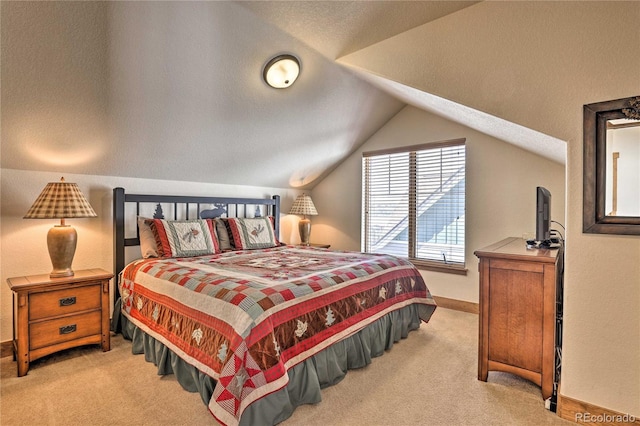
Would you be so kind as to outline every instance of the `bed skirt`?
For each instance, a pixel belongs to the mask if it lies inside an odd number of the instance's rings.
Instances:
[[[348,369],[355,369],[364,367],[371,363],[372,358],[380,356],[402,338],[406,338],[409,332],[420,327],[421,318],[430,318],[436,306],[410,305],[395,311],[392,311],[348,338],[334,344],[288,370],[289,382],[286,387],[254,402],[246,409],[241,418],[240,425],[270,424],[275,425],[289,418],[297,406],[305,404],[315,404],[321,401],[321,389],[339,383],[345,376]],[[132,354],[144,354],[146,362],[153,362],[157,367],[158,375],[174,374],[182,387],[189,392],[198,392],[207,407],[217,381],[185,362],[163,344],[138,328],[120,313],[120,299],[115,306],[112,324],[112,331],[121,332],[124,338],[132,341]]]

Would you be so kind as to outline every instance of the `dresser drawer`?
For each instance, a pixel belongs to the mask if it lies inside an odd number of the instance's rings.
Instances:
[[[101,308],[101,291],[102,287],[99,282],[94,285],[90,285],[39,293],[33,293],[30,295],[29,312],[29,319],[30,321],[78,312]]]
[[[37,349],[43,347],[94,335],[100,335],[102,331],[101,315],[101,311],[96,311],[35,323],[30,325],[30,350]]]

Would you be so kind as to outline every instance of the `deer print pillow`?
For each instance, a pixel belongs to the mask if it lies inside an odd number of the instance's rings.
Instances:
[[[179,220],[169,221],[160,219],[147,220],[155,236],[158,250],[159,257],[189,257],[221,253],[210,221],[201,219],[193,220]]]
[[[257,218],[224,218],[223,220],[227,229],[232,246],[235,250],[256,249],[261,249],[275,247],[278,245],[271,220],[265,217]]]

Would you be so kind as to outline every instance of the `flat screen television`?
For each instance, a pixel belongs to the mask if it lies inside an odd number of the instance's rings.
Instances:
[[[536,210],[536,241],[541,242],[549,241],[551,239],[550,230],[551,219],[550,214],[551,194],[545,187],[537,187]]]

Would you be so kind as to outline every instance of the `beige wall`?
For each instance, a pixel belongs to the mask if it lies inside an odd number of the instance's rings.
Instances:
[[[97,213],[98,218],[72,219],[67,221],[78,232],[78,243],[72,269],[102,268],[113,272],[112,188],[123,186],[127,192],[176,195],[200,195],[254,197],[262,198],[280,194],[282,211],[286,213],[300,191],[289,189],[241,186],[127,178],[107,176],[64,174],[65,180],[76,183]],[[61,175],[57,173],[1,169],[0,174],[1,227],[0,232],[0,273],[1,277],[0,294],[0,342],[12,339],[12,323],[11,292],[6,284],[6,279],[15,276],[48,273],[52,268],[47,249],[46,236],[49,229],[60,222],[55,220],[40,220],[22,219],[26,212],[48,182],[60,180]],[[298,216],[281,215],[281,240],[294,243],[299,242],[297,224]]]
[[[522,2],[483,2],[359,52],[350,62],[361,68],[567,141],[566,216],[567,236],[564,346],[561,394],[640,417],[640,237],[634,236],[592,235],[582,234],[582,104],[639,95],[640,2]],[[69,29],[65,20],[59,22],[71,36],[79,37],[91,52],[55,48],[38,63],[20,64],[26,75],[16,75],[16,96],[24,110],[13,110],[16,120],[29,119],[19,127],[21,147],[39,149],[38,139],[48,137],[61,140],[55,152],[65,151],[62,161],[89,147],[109,148],[108,92],[104,38],[107,7],[102,3],[87,4],[95,21],[79,19]],[[470,250],[507,235],[517,235],[531,226],[525,218],[534,202],[528,195],[516,200],[498,200],[500,208],[487,210],[498,194],[523,190],[522,180],[535,187],[532,169],[514,161],[528,154],[477,134],[459,135],[452,124],[441,122],[429,128],[427,140],[467,136],[470,159],[469,198],[484,193],[486,200],[469,200],[468,222]],[[48,180],[58,180],[59,174],[2,169],[1,278],[1,341],[10,339],[10,296],[4,280],[9,276],[45,272],[50,269],[44,237],[50,224],[20,219]],[[183,193],[191,188],[187,183],[82,175],[66,177],[77,181],[101,217],[74,221],[79,233],[79,244],[74,267],[111,266],[110,188],[119,185],[141,192],[160,190]],[[338,248],[359,248],[359,150],[313,190],[321,215],[315,218],[312,240],[331,243]],[[367,142],[367,149],[387,144],[392,139],[422,135],[420,128],[436,118],[407,109]],[[435,293],[475,301],[473,256],[468,253],[470,276],[445,283],[441,273],[426,276]],[[470,187],[490,179],[503,192],[473,192]],[[232,192],[237,187],[199,184],[203,192],[219,194],[219,189]],[[88,164],[103,164],[105,158],[102,151],[89,150]],[[36,93],[44,98],[47,109],[27,102]],[[554,181],[548,183],[556,202],[563,191]],[[69,57],[75,59],[71,73],[57,63]],[[253,187],[246,195],[270,195],[271,191]],[[416,114],[406,129],[393,123]],[[26,17],[24,31],[31,31],[34,21]],[[53,155],[39,156],[37,160],[60,160]],[[65,73],[38,74],[42,69],[52,73],[63,68]],[[71,87],[60,96],[58,87]],[[3,60],[3,89],[7,74]],[[57,169],[69,170],[62,162]],[[3,129],[7,126],[3,109]],[[493,220],[497,211],[501,220]]]
[[[564,302],[563,357],[561,394],[581,401],[640,417],[640,268],[640,236],[592,235],[582,233],[582,136],[582,108],[584,104],[640,95],[640,30],[640,2],[541,2],[537,1],[505,2],[485,1],[357,52],[341,60],[350,65],[468,106],[567,141],[566,217],[567,239]]]
[[[552,194],[552,219],[564,224],[564,193],[565,173],[564,166],[476,131],[413,107],[407,106],[315,188],[311,194],[320,214],[312,219],[313,229],[312,241],[330,243],[336,249],[361,250],[361,152],[383,148],[412,145],[466,137],[467,157],[466,194],[466,265],[469,273],[465,276],[423,271],[427,284],[434,295],[478,303],[478,261],[473,251],[510,236],[520,237],[526,232],[535,232],[535,197],[536,186],[545,186]]]

